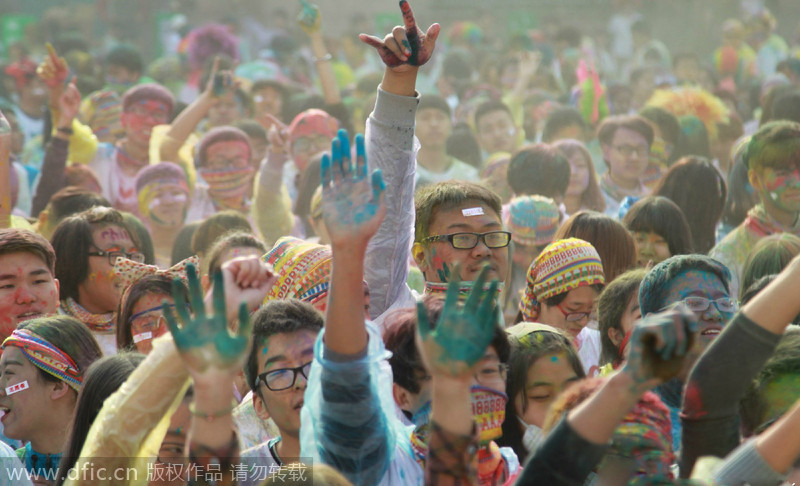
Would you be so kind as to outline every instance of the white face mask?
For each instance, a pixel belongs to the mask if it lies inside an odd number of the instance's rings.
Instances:
[[[532,455],[544,439],[544,434],[541,427],[527,423],[520,418],[518,418],[520,422],[525,429],[522,440],[523,444],[529,455]]]

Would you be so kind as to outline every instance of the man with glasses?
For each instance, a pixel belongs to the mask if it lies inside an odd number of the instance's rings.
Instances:
[[[697,316],[699,327],[692,354],[696,358],[688,360],[681,373],[675,378],[656,388],[664,403],[670,408],[673,432],[673,444],[676,454],[681,444],[681,423],[678,414],[681,407],[683,385],[696,359],[720,333],[725,325],[732,319],[738,307],[730,292],[730,272],[723,264],[707,256],[701,255],[676,255],[658,264],[647,273],[640,286],[639,295],[640,310],[643,317],[674,306],[685,306]]]
[[[606,214],[618,220],[621,202],[627,197],[640,198],[650,193],[641,182],[649,161],[650,147],[653,143],[654,133],[650,124],[643,118],[637,115],[628,116],[613,116],[605,119],[598,128],[598,139],[602,148],[603,158],[608,170],[601,178],[600,185],[606,204]]]
[[[89,163],[89,167],[96,173],[105,198],[109,200],[115,209],[138,213],[138,201],[135,185],[135,178],[139,171],[149,164],[149,145],[152,131],[155,126],[166,123],[171,117],[174,104],[174,99],[171,93],[161,85],[150,83],[136,86],[125,92],[122,101],[122,112],[120,120],[125,136],[114,144],[100,144],[94,159]],[[70,128],[58,127],[59,131],[71,132]]]
[[[323,316],[309,304],[293,299],[270,301],[253,315],[253,343],[245,367],[246,380],[252,391],[253,405],[257,416],[264,421],[272,419],[280,434],[267,442],[241,452],[242,462],[249,465],[248,480],[240,484],[259,484],[275,467],[298,461],[300,457],[300,411],[303,405],[308,376],[314,356],[313,348],[317,336],[323,325]]]

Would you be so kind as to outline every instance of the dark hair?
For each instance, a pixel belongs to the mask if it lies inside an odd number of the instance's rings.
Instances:
[[[636,261],[636,247],[632,236],[622,223],[604,214],[592,211],[579,211],[566,220],[555,234],[553,241],[574,237],[589,242],[597,251],[602,262],[606,285],[612,282],[615,278],[633,267]]]
[[[132,352],[123,352],[118,354],[101,358],[92,364],[85,374],[84,381],[75,406],[69,437],[58,468],[56,485],[64,484],[71,469],[75,466],[91,427],[103,406],[106,399],[116,392],[145,358],[143,354]]]
[[[48,217],[48,224],[54,227],[63,219],[67,217],[81,212],[96,206],[107,207],[111,207],[110,202],[101,195],[88,190],[73,186],[69,186],[63,188],[54,194],[47,205]]]
[[[412,393],[419,393],[421,386],[421,380],[427,373],[415,341],[417,322],[416,308],[397,309],[386,316],[383,337],[386,349],[392,352],[389,362],[392,368],[393,381]],[[426,294],[422,300],[430,326],[435,326],[441,314],[444,304],[444,299],[434,294]],[[497,324],[494,335],[490,344],[497,352],[500,362],[507,363],[509,357],[510,349],[506,332]]]
[[[767,401],[766,393],[768,386],[783,376],[796,376],[800,370],[800,326],[789,325],[783,334],[774,352],[753,381],[740,403],[740,412],[743,436],[748,437],[754,435],[761,426],[765,425],[770,421],[775,420],[788,410],[781,411],[779,416],[767,417],[770,405]],[[794,396],[785,403],[792,404],[798,397],[798,390],[793,390]]]
[[[110,208],[100,207],[95,207],[88,210],[61,220],[52,237],[52,243],[56,255],[55,276],[60,282],[60,299],[64,300],[71,297],[77,301],[79,296],[79,286],[88,278],[89,258],[88,253],[94,244],[92,233],[95,228],[116,225],[127,231],[138,248],[137,234],[131,230],[120,212]]]
[[[616,278],[612,283],[608,284],[600,295],[598,301],[598,323],[601,341],[600,365],[610,364],[615,365],[621,362],[622,358],[619,354],[619,347],[612,342],[609,336],[609,329],[621,330],[621,319],[631,299],[636,299],[638,304],[638,293],[640,285],[648,270],[643,269],[635,269],[624,273]]]
[[[560,331],[554,328],[550,330],[534,330],[525,337],[535,333],[536,339],[527,338],[522,343],[519,337],[509,337],[510,352],[508,360],[509,367],[506,388],[508,399],[506,403],[506,417],[502,424],[502,436],[497,442],[500,447],[511,447],[517,455],[522,464],[529,455],[522,442],[524,432],[518,419],[516,408],[516,398],[521,392],[523,413],[527,406],[526,385],[528,381],[528,371],[539,359],[546,355],[562,352],[566,354],[568,364],[572,367],[578,378],[585,378],[585,373],[579,357],[570,339]]]
[[[648,146],[653,144],[654,134],[652,127],[646,119],[637,115],[617,115],[608,117],[603,120],[598,128],[597,135],[599,142],[603,145],[611,145],[618,129],[623,128],[636,132],[646,139]]]
[[[132,338],[131,323],[131,317],[133,314],[133,309],[142,298],[149,294],[155,294],[168,296],[172,297],[172,279],[162,275],[148,275],[140,279],[131,285],[125,292],[121,299],[117,315],[116,339],[117,349],[121,351],[137,351]],[[189,306],[189,300],[188,290],[183,284],[179,288],[181,294]]]
[[[737,226],[743,222],[748,212],[756,203],[757,198],[754,188],[749,184],[748,169],[743,160],[743,155],[746,150],[748,142],[748,138],[743,138],[737,144],[733,151],[732,162],[730,171],[728,175],[728,192],[722,215],[722,222],[729,226],[733,227]]]
[[[691,115],[685,115],[678,118],[681,129],[681,133],[672,155],[673,160],[686,156],[698,156],[707,158],[711,158],[710,141],[708,131],[705,125],[697,116]]]
[[[64,315],[56,315],[32,319],[18,324],[17,329],[24,329],[35,334],[60,350],[70,358],[75,364],[83,378],[91,363],[102,357],[102,352],[96,340],[88,327],[78,320],[72,317]],[[64,381],[37,368],[40,377],[49,382]]]
[[[551,143],[556,141],[554,138],[558,131],[571,126],[579,126],[583,132],[588,132],[589,128],[580,111],[573,107],[559,107],[549,114],[545,121],[541,138],[544,143]]]
[[[561,152],[568,160],[576,154],[580,154],[584,159],[589,173],[589,181],[586,189],[581,196],[581,208],[599,212],[604,212],[606,205],[605,200],[599,186],[597,176],[592,157],[585,145],[581,142],[577,140],[566,139],[555,142],[553,146]]]
[[[56,257],[55,252],[51,244],[42,236],[29,230],[13,228],[0,229],[0,256],[14,253],[23,252],[31,254],[42,260],[52,275],[54,274]]]
[[[446,149],[447,155],[454,157],[477,168],[481,168],[483,161],[480,146],[475,135],[469,125],[463,122],[454,125],[451,135],[447,138]]]
[[[252,345],[244,369],[245,377],[248,385],[254,393],[258,393],[255,383],[258,372],[258,354],[271,336],[278,334],[287,334],[306,330],[317,333],[322,329],[324,322],[323,315],[309,304],[295,299],[285,299],[283,300],[272,300],[260,307],[252,317],[253,326],[252,335]]]
[[[263,242],[251,233],[240,231],[235,231],[224,234],[217,238],[206,254],[206,262],[207,268],[204,273],[210,276],[214,275],[220,270],[224,262],[221,260],[224,253],[233,248],[254,248],[260,251],[262,255],[266,254],[268,250]]]
[[[785,120],[770,122],[764,125],[753,135],[743,154],[743,160],[749,169],[794,167],[800,165],[800,123]]]
[[[267,88],[274,89],[277,93],[282,102],[281,107],[281,112],[279,115],[280,120],[289,119],[286,115],[286,110],[290,96],[290,90],[286,85],[276,80],[266,79],[261,79],[254,82],[250,88],[248,93],[251,99],[254,97],[257,92]]]
[[[192,242],[194,235],[201,223],[200,221],[185,224],[178,233],[173,244],[171,259],[171,264],[174,265],[187,258],[195,254],[192,248]]]
[[[244,132],[249,138],[258,139],[267,142],[268,140],[268,134],[266,129],[258,122],[252,119],[239,119],[232,126]]]
[[[492,99],[482,102],[476,109],[474,116],[474,126],[477,133],[479,125],[480,119],[484,116],[497,111],[503,111],[508,114],[509,118],[513,121],[514,119],[511,111],[506,104],[499,100]]]
[[[569,47],[573,47],[575,48],[580,47],[582,35],[580,29],[573,25],[562,25],[555,33],[553,39],[556,42],[565,42]]]
[[[731,274],[727,267],[710,257],[703,255],[691,254],[693,255],[675,255],[659,263],[648,272],[641,284],[639,292],[639,300],[641,312],[643,316],[660,310],[672,303],[664,301],[676,279],[688,271],[699,271],[713,274],[719,278],[727,292],[730,292],[730,286]]]
[[[132,72],[143,73],[143,62],[141,54],[139,50],[136,46],[129,44],[118,44],[110,49],[105,58],[105,62],[106,66],[120,66]]]
[[[778,106],[774,101],[788,93],[794,92],[797,88],[791,83],[774,86],[770,88],[764,93],[763,89],[759,86],[757,92],[759,95],[760,100],[759,105],[762,109],[761,115],[759,119],[759,127],[763,126],[769,122],[779,120],[774,116],[773,109]]]
[[[677,144],[681,131],[678,119],[674,114],[663,108],[651,105],[646,107],[639,111],[639,115],[657,126],[661,135],[661,137],[664,141],[673,145]]]
[[[716,243],[716,228],[721,218],[728,192],[726,184],[723,177],[715,167],[705,158],[691,156],[682,158],[665,173],[654,191],[654,195],[666,197],[671,200],[682,210],[691,231],[693,248],[698,253],[707,253]]]
[[[568,161],[562,153],[552,146],[547,144],[534,144],[523,147],[512,156],[508,167],[507,182],[517,196],[526,195],[539,195],[555,199],[563,199],[570,181],[571,169]]]
[[[691,231],[681,209],[674,203],[665,197],[659,196],[648,196],[637,201],[626,214],[622,223],[632,232],[653,232],[660,236],[667,241],[671,255],[687,254],[692,253],[692,244]]]
[[[502,205],[498,195],[490,190],[478,184],[462,181],[447,181],[426,186],[417,191],[415,198],[415,241],[420,242],[429,235],[430,225],[438,211],[445,211],[458,208],[468,202],[477,202],[485,204],[496,213],[498,218],[502,220]]]
[[[155,251],[151,236],[149,231],[139,218],[132,213],[121,211],[122,217],[127,227],[134,231],[136,237],[134,241],[137,241],[137,249],[144,254],[145,259],[144,263],[150,265],[155,265]],[[133,239],[135,235],[131,235]]]
[[[250,223],[242,213],[234,210],[224,210],[216,213],[208,217],[200,223],[193,235],[191,245],[193,253],[201,257],[205,256],[212,245],[220,236],[233,231],[240,231],[253,233]]]
[[[761,238],[748,254],[743,267],[740,288],[740,295],[748,290],[753,283],[765,275],[779,274],[800,251],[800,238],[790,233],[778,233]]]
[[[426,94],[421,96],[417,109],[418,113],[424,109],[435,109],[443,113],[447,116],[448,120],[452,120],[452,110],[445,99],[439,95],[431,94]]]

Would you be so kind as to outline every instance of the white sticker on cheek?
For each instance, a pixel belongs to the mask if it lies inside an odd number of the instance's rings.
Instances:
[[[27,381],[22,381],[22,382],[6,387],[5,390],[6,395],[11,395],[29,388],[29,385]]]
[[[152,332],[147,331],[149,332],[147,332],[142,333],[133,335],[133,341],[135,344],[148,339],[152,339]]]
[[[474,207],[476,208],[472,208],[462,209],[462,215],[466,217],[473,216],[477,216],[484,215],[484,212],[482,207]]]

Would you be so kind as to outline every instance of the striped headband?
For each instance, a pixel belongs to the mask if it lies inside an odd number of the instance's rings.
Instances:
[[[8,346],[18,347],[29,360],[33,364],[45,372],[65,382],[78,393],[82,384],[82,376],[73,360],[65,353],[47,341],[25,329],[17,329],[2,343],[3,350]]]

